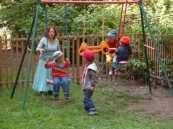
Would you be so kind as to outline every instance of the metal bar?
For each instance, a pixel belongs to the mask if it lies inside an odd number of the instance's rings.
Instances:
[[[122,30],[122,34],[124,34],[125,28],[125,24],[127,12],[127,8],[128,4],[127,5],[127,0],[126,1],[124,13],[123,19]]]
[[[135,4],[139,2],[139,0],[41,0],[41,3],[46,4],[124,4],[126,3],[131,4]]]
[[[117,38],[119,42],[120,36],[122,25],[122,20],[123,16],[124,4],[122,4],[121,11],[120,20],[119,21],[119,25],[118,36],[117,37],[119,38]]]
[[[118,37],[118,41],[120,38],[124,33],[125,21],[127,9],[127,5],[129,4],[126,3],[122,5],[121,15],[119,27]],[[126,0],[126,1],[127,1],[128,0]]]
[[[146,36],[145,29],[144,25],[145,27],[144,22],[144,13],[142,9],[142,0],[141,3],[139,5],[140,13],[141,17],[141,21],[142,29],[141,27],[142,31],[143,41],[143,45],[142,45],[144,50],[145,60],[147,68],[146,72],[147,74],[146,80],[147,82],[147,86],[148,84],[150,94],[152,94],[152,90],[151,86],[150,77],[149,64],[148,60],[147,51],[146,47],[144,47],[144,44],[146,44]]]
[[[33,31],[31,37],[31,43],[32,41],[31,46],[31,51],[29,55],[29,61],[27,69],[27,75],[26,79],[27,81],[24,85],[24,93],[22,106],[23,110],[26,108],[26,103],[28,95],[28,93],[29,83],[28,83],[30,79],[32,64],[32,57],[34,50],[35,37],[36,35],[37,30],[38,18],[39,14],[40,2],[39,0],[36,0],[36,3],[35,12],[36,10],[35,14],[33,26]]]
[[[68,14],[68,10],[67,3],[64,7],[64,32],[66,36],[68,32],[68,23],[67,20],[68,16],[67,12]]]
[[[77,70],[76,68],[77,72],[76,74],[77,80],[77,84],[81,83],[80,82],[80,71],[79,73],[80,69],[80,55],[79,57],[78,52],[80,45],[80,38],[78,38],[76,44],[76,50],[77,50],[76,54],[76,58]]]
[[[74,56],[75,52],[75,41],[76,40],[72,39],[72,50],[71,48],[72,52],[71,55],[72,53],[72,64],[71,62],[72,66],[73,71],[76,69],[74,69],[75,65],[75,54]],[[72,72],[72,76],[73,80],[77,79],[75,77],[75,73],[76,72]]]
[[[45,10],[44,8],[45,14],[45,34],[46,34],[48,27],[48,5],[45,5]]]

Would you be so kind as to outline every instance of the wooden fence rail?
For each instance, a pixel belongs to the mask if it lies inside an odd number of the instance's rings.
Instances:
[[[14,82],[15,77],[17,72],[18,66],[20,62],[20,59],[22,55],[24,48],[24,46],[26,42],[26,38],[15,38],[15,39],[3,41],[1,39],[0,44],[0,60],[1,58],[0,67],[0,84],[3,85],[9,85]],[[70,68],[71,72],[71,77],[74,81],[75,80],[79,81],[79,77],[80,75],[79,70],[80,72],[80,67],[83,63],[83,59],[79,56],[79,47],[83,40],[83,36],[69,36],[65,37],[61,36],[63,37],[59,37],[60,45],[61,49],[65,55],[66,57],[70,58],[72,67]],[[19,83],[23,83],[25,81],[27,64],[28,64],[28,59],[30,51],[30,50],[29,46],[25,57],[24,65],[23,65],[20,78]],[[97,35],[87,35],[89,36],[85,36],[85,40],[91,43],[92,44],[96,44],[101,42],[101,37]],[[37,53],[35,51],[33,55],[32,71],[32,75],[33,75],[39,58]],[[104,59],[104,55],[101,53],[97,54],[97,56],[96,54],[98,63],[102,63],[105,62]],[[7,43],[9,44],[10,42],[10,49],[7,49],[6,45]],[[38,43],[38,40],[36,40],[36,43]],[[37,45],[38,44],[35,44],[35,48]]]
[[[0,57],[1,61],[0,62],[0,85],[7,85],[7,86],[11,85],[14,81],[20,61],[21,56],[23,52],[25,43],[26,43],[26,38],[14,38],[11,40],[0,40]],[[61,49],[65,54],[66,57],[67,55],[70,59],[72,64],[71,71],[71,75],[72,79],[79,81],[80,73],[80,67],[83,63],[83,59],[79,56],[78,50],[83,40],[83,38],[85,38],[86,43],[90,44],[91,45],[97,45],[101,42],[102,38],[99,34],[95,34],[95,35],[79,36],[63,36],[59,37],[59,38]],[[161,76],[160,70],[160,66],[158,60],[156,56],[156,51],[151,47],[154,47],[150,39],[151,38],[147,38],[147,44],[146,42],[147,48],[147,52],[149,59],[153,62],[152,75],[159,77]],[[160,51],[162,59],[166,62],[164,63],[168,64],[172,59],[173,61],[173,47],[168,47],[165,42],[161,42],[157,44]],[[101,70],[101,75],[106,76],[108,73],[106,66],[107,68],[107,66],[105,62],[105,55],[100,52],[100,53],[96,54],[96,62],[98,63],[99,67]],[[132,45],[134,54],[138,54],[142,52],[141,45],[141,37],[142,36],[134,34],[136,35],[131,35],[133,43]],[[27,64],[28,64],[28,58],[30,51],[29,46],[27,52],[26,56],[22,70],[19,82],[21,85],[25,81]],[[38,59],[38,54],[34,51],[33,58],[32,70],[32,74],[33,76],[35,70]],[[36,40],[36,43],[38,43],[38,40]],[[37,44],[35,44],[36,48]]]

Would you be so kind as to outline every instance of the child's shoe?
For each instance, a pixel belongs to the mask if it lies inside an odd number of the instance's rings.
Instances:
[[[112,73],[112,70],[109,70],[109,74],[111,77]]]
[[[65,101],[69,101],[70,99],[69,95],[65,95],[64,97]]]
[[[89,111],[88,114],[91,115],[96,115],[98,113],[95,111]]]
[[[48,91],[47,93],[48,95],[52,95],[53,93],[53,91]]]

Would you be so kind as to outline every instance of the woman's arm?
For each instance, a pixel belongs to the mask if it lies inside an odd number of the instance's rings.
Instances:
[[[36,49],[36,51],[39,51],[41,55],[44,51],[45,52],[46,45],[46,41],[47,41],[46,37],[45,37],[41,38],[41,39]]]
[[[64,68],[65,68],[69,67],[71,63],[69,59],[67,57],[64,62]]]
[[[108,48],[109,51],[114,50],[116,53],[117,49],[118,48]]]

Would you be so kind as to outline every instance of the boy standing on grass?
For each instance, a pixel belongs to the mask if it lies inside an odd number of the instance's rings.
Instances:
[[[81,79],[81,84],[83,88],[84,98],[83,103],[84,101],[84,108],[86,112],[90,115],[95,115],[96,113],[96,109],[94,104],[92,100],[92,96],[95,90],[97,78],[97,74],[98,70],[96,65],[94,61],[94,54],[93,52],[89,50],[84,50],[86,51],[83,51],[80,55],[84,57],[85,61],[85,63],[83,67]]]
[[[47,68],[51,68],[52,70],[52,76],[53,80],[47,80],[48,83],[53,85],[53,95],[55,100],[58,100],[59,98],[59,90],[61,86],[63,87],[65,100],[69,100],[69,75],[67,71],[66,70],[67,66],[68,68],[70,64],[70,61],[68,59],[64,60],[64,57],[62,52],[61,51],[57,51],[53,53],[52,60],[48,61],[46,61],[45,67]]]

